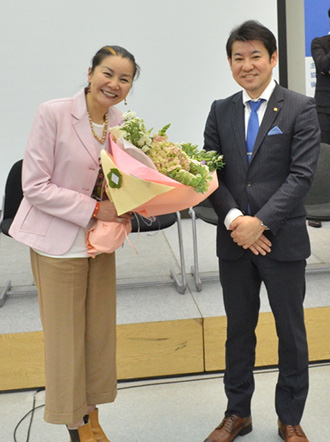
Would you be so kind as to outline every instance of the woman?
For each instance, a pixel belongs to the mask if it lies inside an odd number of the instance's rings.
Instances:
[[[130,213],[118,217],[114,204],[107,200],[102,200],[102,175],[99,164],[100,149],[107,148],[107,128],[121,123],[121,113],[113,106],[125,100],[139,71],[133,55],[123,48],[116,46],[105,46],[97,52],[88,71],[89,86],[71,98],[54,100],[45,103],[40,106],[34,121],[24,157],[22,178],[24,197],[10,230],[13,237],[31,248],[31,261],[34,278],[38,289],[39,303],[45,342],[46,403],[45,420],[50,423],[67,425],[72,442],[109,442],[98,421],[97,404],[113,402],[116,395],[115,340],[116,318],[115,254],[100,254],[93,258],[87,253],[86,234],[95,219],[125,223],[130,223]]]

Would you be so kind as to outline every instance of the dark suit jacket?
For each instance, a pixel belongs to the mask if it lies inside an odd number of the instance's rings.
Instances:
[[[314,38],[311,45],[311,51],[312,55],[316,68],[316,80],[315,99],[318,111],[324,113],[330,114],[330,73],[329,75],[330,67],[330,34],[322,37]]]
[[[247,159],[246,150],[244,120],[244,106],[242,100],[242,91],[226,99],[215,101],[212,105],[205,128],[205,149],[217,151],[223,155],[225,164],[223,172],[219,174],[219,187],[210,198],[219,217],[217,240],[217,255],[223,259],[238,259],[245,250],[234,243],[223,223],[225,217],[230,209],[235,207],[246,213],[249,201],[252,216],[257,216],[271,230],[264,233],[272,241],[272,250],[268,257],[282,261],[293,261],[307,258],[310,253],[310,245],[307,231],[303,199],[310,187],[319,154],[320,134],[314,99],[288,90],[276,84],[268,105],[258,133],[250,164]],[[268,134],[276,125],[282,133],[273,135]]]

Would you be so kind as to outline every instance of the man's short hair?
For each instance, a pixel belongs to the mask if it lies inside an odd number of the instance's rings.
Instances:
[[[232,55],[232,46],[235,41],[242,41],[244,42],[253,40],[257,40],[262,42],[266,48],[269,54],[270,58],[277,49],[276,39],[273,33],[267,28],[260,23],[253,20],[249,20],[237,27],[232,30],[226,44],[226,49],[227,55],[230,59]]]

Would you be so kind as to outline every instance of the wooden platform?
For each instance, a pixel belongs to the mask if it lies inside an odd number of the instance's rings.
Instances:
[[[217,371],[225,369],[224,349],[226,330],[226,317],[211,317],[171,321],[118,325],[117,330],[118,347],[117,355],[118,379],[130,379]],[[0,335],[0,391],[31,388],[44,386],[43,351],[43,332],[35,332],[6,334]],[[330,335],[330,307],[305,309],[305,314],[309,345],[310,361],[330,360],[330,355],[329,339]],[[261,313],[257,330],[258,345],[257,350],[256,367],[277,365],[277,340],[272,313]]]

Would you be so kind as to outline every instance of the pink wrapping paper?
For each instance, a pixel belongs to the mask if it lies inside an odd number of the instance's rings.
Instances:
[[[131,223],[125,224],[114,222],[108,222],[96,220],[92,228],[88,232],[86,240],[88,249],[88,253],[94,258],[97,253],[112,253],[122,245],[130,232],[131,232]]]
[[[137,206],[132,210],[146,217],[161,215],[183,210],[198,204],[215,191],[218,186],[217,172],[212,172],[212,180],[209,184],[209,190],[205,193],[197,193],[191,186],[187,186],[176,181],[171,178],[166,176],[155,170],[151,169],[132,157],[123,150],[109,137],[109,143],[111,156],[118,169],[126,174],[130,174],[143,180],[166,185],[174,187],[174,189],[160,195],[156,196],[145,203]],[[112,192],[120,192],[120,189],[108,189]]]
[[[217,172],[213,172],[207,193],[197,193],[191,186],[187,186],[178,182],[143,164],[139,161],[131,156],[116,144],[109,135],[110,156],[118,170],[128,175],[132,175],[145,181],[150,182],[167,185],[173,187],[169,191],[155,196],[141,205],[136,206],[130,201],[134,200],[134,187],[126,190],[130,196],[126,212],[134,211],[146,217],[157,216],[183,210],[198,204],[209,196],[218,186]],[[92,229],[88,232],[87,239],[88,253],[93,257],[98,253],[111,253],[121,246],[124,242],[131,230],[130,224],[126,225],[114,222],[105,222],[97,220]],[[107,192],[110,192],[110,196],[116,195],[121,198],[125,198],[125,193],[121,188],[112,188],[108,187]],[[137,200],[140,201],[141,195],[137,195]],[[106,177],[107,171],[103,171]]]

